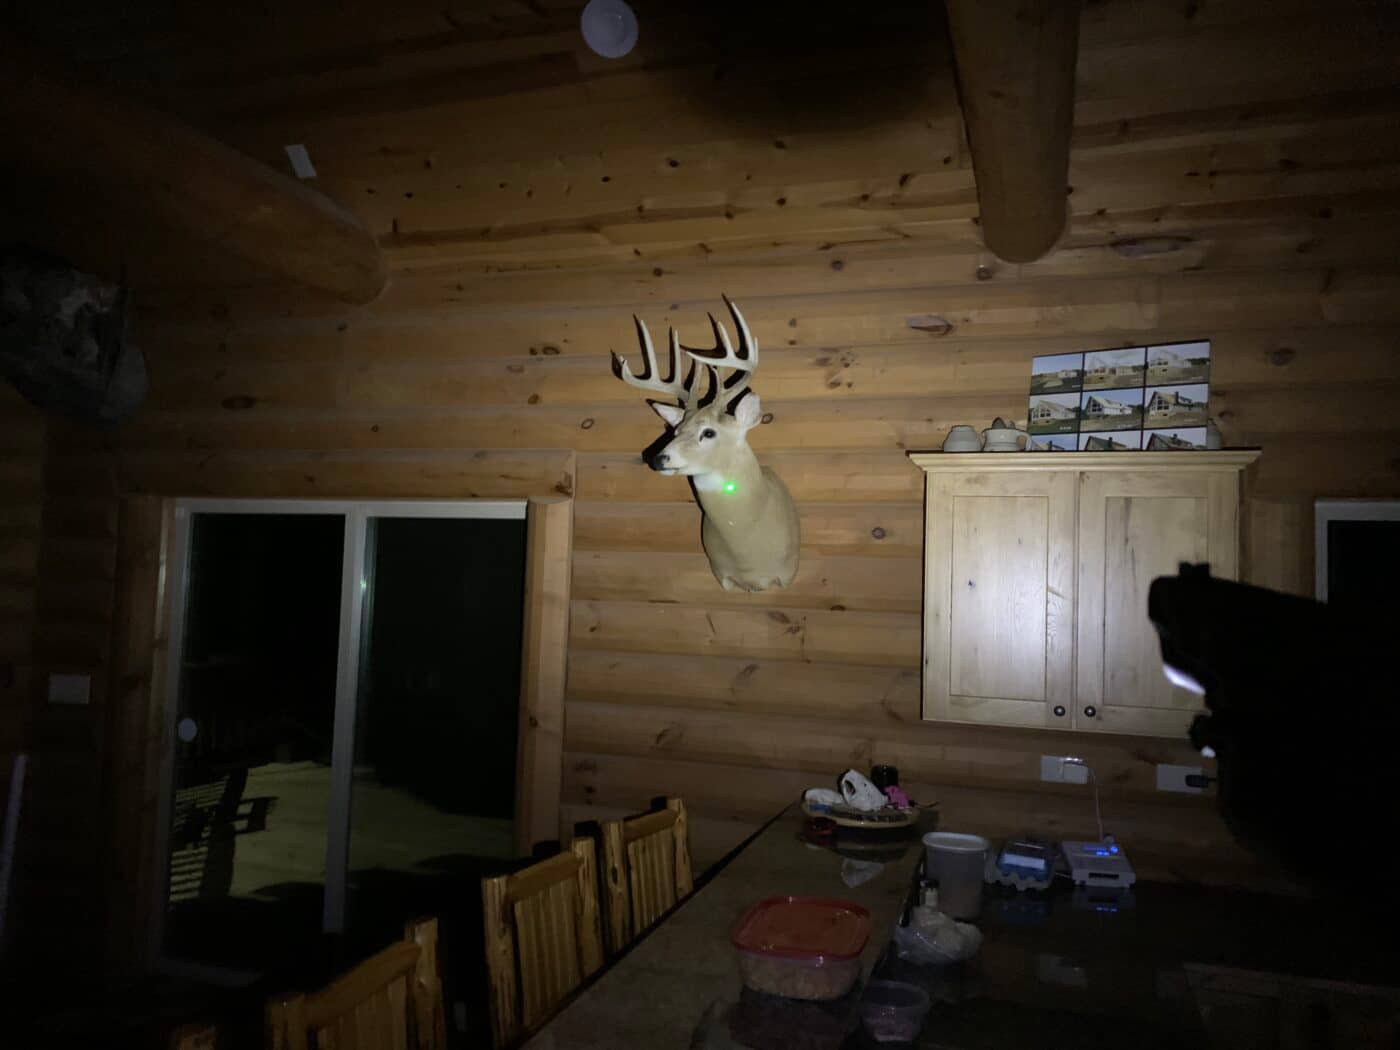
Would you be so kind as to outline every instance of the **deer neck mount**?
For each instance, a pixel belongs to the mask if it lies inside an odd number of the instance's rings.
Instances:
[[[663,380],[650,334],[641,319],[633,317],[644,360],[643,374],[637,376],[616,352],[611,355],[614,374],[631,386],[676,402],[649,399],[649,403],[667,425],[667,432],[644,453],[644,460],[659,474],[689,476],[702,511],[702,541],[714,575],[725,590],[756,591],[788,586],[796,575],[800,542],[799,517],[787,488],[775,473],[761,465],[747,443],[747,433],[761,422],[760,400],[749,384],[758,364],[758,346],[737,306],[727,296],[723,298],[738,332],[737,352],[723,323],[709,315],[716,345],[709,348],[683,347],[673,327],[668,333],[669,375]]]

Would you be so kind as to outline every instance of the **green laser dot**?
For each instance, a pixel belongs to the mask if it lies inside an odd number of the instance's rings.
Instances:
[[[724,490],[727,492],[732,493],[736,491],[737,487],[736,483],[732,482],[725,483]]]

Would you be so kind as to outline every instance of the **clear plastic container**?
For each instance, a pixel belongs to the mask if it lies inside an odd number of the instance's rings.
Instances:
[[[851,901],[824,898],[774,897],[758,902],[741,917],[731,931],[731,941],[738,954],[739,969],[745,985],[758,992],[804,1000],[826,1000],[842,998],[853,986],[861,973],[860,955],[869,939],[870,915],[867,909]]]
[[[988,840],[980,836],[947,832],[930,832],[922,840],[926,850],[927,877],[938,881],[938,906],[941,911],[957,919],[972,919],[978,916],[981,908],[985,863],[990,844]]]
[[[930,997],[924,989],[912,984],[894,981],[872,980],[866,986],[860,1006],[862,1022],[872,1038],[879,1042],[912,1042],[918,1036],[930,1007]]]

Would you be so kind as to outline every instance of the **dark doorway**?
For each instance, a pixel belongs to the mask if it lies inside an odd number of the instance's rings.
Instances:
[[[393,504],[295,505],[297,513],[260,513],[256,503],[228,514],[221,503],[189,512],[185,577],[170,844],[170,889],[162,948],[166,957],[262,976],[261,987],[313,987],[400,937],[406,919],[430,914],[441,918],[447,1002],[466,1004],[467,1029],[480,1013],[480,877],[516,867],[514,827],[526,539],[524,505],[478,507],[433,506],[396,513]]]

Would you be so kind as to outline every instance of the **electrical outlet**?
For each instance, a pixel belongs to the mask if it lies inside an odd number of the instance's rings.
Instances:
[[[303,180],[316,178],[317,172],[309,156],[309,152],[304,144],[289,144],[284,147],[293,171],[298,178]]]
[[[1190,775],[1204,775],[1204,770],[1199,767],[1164,764],[1156,764],[1156,786],[1158,791],[1163,791],[1198,794],[1203,793],[1203,789],[1189,785],[1184,778]]]
[[[1086,766],[1068,760],[1070,756],[1042,755],[1040,761],[1040,780],[1047,782],[1086,784],[1089,779],[1089,772]]]
[[[91,677],[87,674],[69,673],[50,673],[48,681],[48,703],[74,705],[87,705],[90,700]]]

